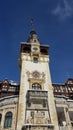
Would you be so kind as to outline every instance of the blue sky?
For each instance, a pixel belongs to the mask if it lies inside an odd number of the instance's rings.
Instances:
[[[13,80],[18,82],[20,78],[20,70],[18,66],[18,60],[20,48],[20,42],[25,41],[26,41],[29,35],[30,29],[31,31],[30,19],[33,18],[34,20],[34,26],[40,40],[43,44],[51,45],[50,46],[50,51],[49,49],[50,55],[50,67],[52,82],[55,83],[66,83],[64,82],[68,79],[66,78],[73,78],[73,0],[0,0],[0,80],[2,80],[6,78],[10,80]]]

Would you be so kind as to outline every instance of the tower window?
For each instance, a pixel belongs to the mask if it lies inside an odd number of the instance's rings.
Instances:
[[[41,85],[38,83],[33,83],[32,86],[33,89],[41,89]]]
[[[46,102],[44,98],[43,101],[43,107],[46,107]]]
[[[2,114],[0,114],[0,123],[1,125]]]
[[[33,41],[36,42],[36,40]]]
[[[32,110],[31,115],[31,117],[34,118],[34,112]]]
[[[7,128],[11,127],[12,121],[12,112],[7,112],[5,116],[4,128]]]
[[[30,53],[31,49],[30,51],[30,47],[25,47],[24,50],[25,53]]]
[[[38,58],[34,57],[33,61],[34,63],[38,63]]]

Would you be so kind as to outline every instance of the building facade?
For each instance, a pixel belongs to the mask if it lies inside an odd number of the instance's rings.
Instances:
[[[20,76],[20,83],[18,84],[14,82],[10,81],[6,79],[0,82],[0,130],[48,130],[72,130],[73,128],[73,79],[68,79],[65,84],[53,84],[51,81],[50,71],[49,66],[49,46],[41,44],[35,31],[36,30],[31,30],[30,35],[26,42],[22,42],[21,45],[20,49],[19,66],[21,71]]]

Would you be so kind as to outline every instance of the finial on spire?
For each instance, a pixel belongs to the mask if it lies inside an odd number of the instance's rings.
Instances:
[[[30,19],[30,23],[32,27],[32,28],[30,32],[30,35],[33,36],[31,35],[36,34],[34,27],[34,19],[32,18]]]
[[[34,28],[34,19],[32,17],[30,20],[30,23],[32,27],[33,30]]]

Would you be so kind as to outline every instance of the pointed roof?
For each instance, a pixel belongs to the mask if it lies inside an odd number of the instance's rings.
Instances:
[[[36,31],[33,29],[30,31],[30,35],[27,40],[27,43],[39,43],[40,45],[40,42],[37,35]]]
[[[30,34],[27,40],[27,43],[35,43],[33,44],[37,43],[35,44],[40,44],[40,42],[38,38],[37,34],[34,28],[34,19],[32,18],[30,19],[31,29]]]

